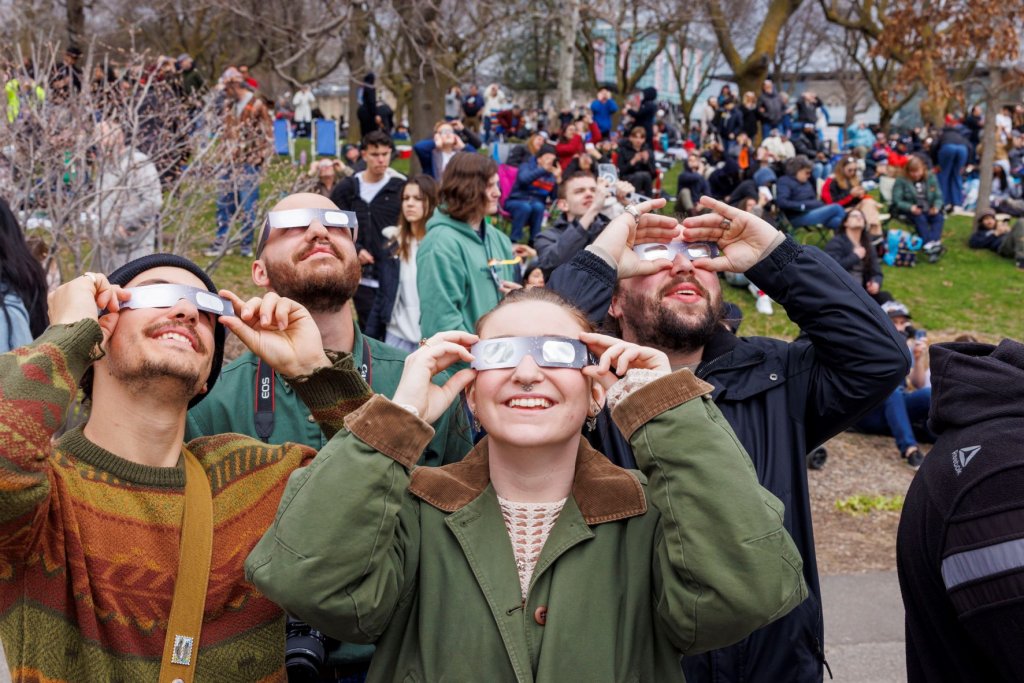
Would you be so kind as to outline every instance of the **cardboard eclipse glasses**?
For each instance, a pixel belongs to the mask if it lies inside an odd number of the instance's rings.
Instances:
[[[200,311],[211,313],[217,316],[226,315],[235,315],[232,302],[228,299],[220,296],[205,289],[178,284],[155,284],[124,289],[131,294],[130,300],[120,303],[120,309],[130,308],[134,309],[147,308],[169,308],[174,306],[179,300],[184,299],[192,303]]]
[[[692,260],[706,258],[716,258],[719,254],[718,245],[712,242],[672,242],[668,243],[647,243],[634,246],[633,251],[643,260],[651,260],[662,259],[673,260],[677,254],[681,254]]]
[[[358,221],[355,212],[332,209],[302,208],[268,212],[255,255],[259,257],[268,239],[272,229],[308,228],[313,220],[317,220],[326,228],[336,228],[347,229],[351,240],[355,242],[358,232]]]
[[[580,340],[563,337],[542,336],[538,337],[512,337],[483,340],[471,346],[470,351],[474,358],[469,367],[478,370],[487,370],[517,367],[525,355],[530,355],[539,367],[581,369],[589,365],[596,364],[596,360],[587,347]]]

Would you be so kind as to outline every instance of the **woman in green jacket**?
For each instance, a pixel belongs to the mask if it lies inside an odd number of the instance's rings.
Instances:
[[[904,169],[904,175],[897,179],[893,189],[891,210],[896,217],[913,225],[924,242],[923,249],[935,261],[945,250],[941,243],[942,232],[944,227],[943,198],[937,181],[933,174],[929,173],[926,162],[919,156],[911,155],[908,160]]]
[[[345,427],[289,484],[274,524],[247,559],[247,575],[268,597],[327,634],[345,640],[378,644],[368,681],[682,681],[679,656],[728,645],[789,611],[806,597],[800,557],[782,525],[783,505],[758,484],[750,460],[708,394],[713,389],[686,369],[671,373],[664,353],[593,333],[584,315],[548,289],[515,291],[477,324],[478,333],[440,332],[409,357],[393,402],[374,395],[346,418]],[[413,467],[432,430],[428,423],[465,389],[469,406],[489,435],[460,463],[438,468]],[[617,468],[580,437],[583,424],[600,410],[607,396],[619,428],[629,438],[642,473]],[[431,376],[458,362],[471,362],[441,387],[431,384]],[[358,374],[350,384],[356,400]],[[626,213],[613,224],[634,220]]]
[[[423,336],[428,337],[440,331],[457,330],[472,332],[477,319],[495,306],[504,294],[520,286],[518,260],[508,237],[488,222],[497,211],[500,192],[496,163],[491,158],[476,154],[458,154],[446,164],[439,195],[441,204],[426,225],[427,232],[416,255],[417,287],[420,294],[420,325]]]

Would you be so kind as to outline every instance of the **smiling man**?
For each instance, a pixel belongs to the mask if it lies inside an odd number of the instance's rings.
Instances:
[[[686,681],[821,682],[824,662],[823,629],[805,460],[807,453],[848,426],[891,393],[905,376],[910,363],[906,346],[877,304],[831,258],[816,248],[799,245],[760,218],[705,196],[699,204],[713,212],[688,218],[674,245],[633,246],[626,236],[605,230],[595,243],[552,276],[552,287],[589,311],[608,310],[610,328],[626,341],[656,348],[666,352],[674,371],[686,366],[715,387],[712,397],[750,456],[761,484],[785,503],[784,524],[800,550],[810,597],[793,611],[734,646],[683,659]],[[737,337],[722,322],[721,271],[741,272],[782,306],[804,334],[794,342],[764,337]],[[636,467],[631,450],[618,433],[602,418],[591,440],[594,446],[626,467]],[[654,260],[664,267],[652,274],[617,280],[607,261],[591,251]],[[629,275],[618,255],[619,274]],[[696,244],[684,248],[682,239]]]
[[[170,681],[281,680],[284,675],[284,613],[243,579],[242,561],[271,523],[288,476],[315,455],[314,449],[294,444],[272,447],[236,434],[183,442],[187,407],[200,402],[217,382],[227,327],[285,376],[303,378],[295,386],[325,430],[337,431],[345,414],[369,395],[364,387],[340,386],[310,314],[295,303],[272,294],[243,303],[229,291],[218,294],[208,275],[184,257],[156,253],[131,262],[106,276],[90,273],[69,281],[50,296],[50,328],[35,342],[0,356],[0,632],[15,681]],[[50,442],[80,385],[92,405],[87,423]]]
[[[300,193],[283,198],[269,213],[252,268],[252,280],[259,288],[293,299],[307,308],[319,329],[324,349],[351,354],[355,365],[375,393],[392,397],[403,371],[406,353],[362,334],[354,322],[351,301],[360,281],[360,266],[356,251],[362,226],[351,212],[343,212],[329,199],[313,193]],[[325,432],[293,387],[250,350],[225,367],[220,383],[207,399],[189,411],[187,429],[188,438],[234,432],[259,438],[271,444],[300,443],[319,449],[326,444],[333,432]],[[438,465],[460,459],[472,447],[465,415],[456,404],[434,423],[435,435],[422,456],[419,464]],[[372,645],[346,645],[331,648],[322,671],[325,678],[365,674],[373,651]]]

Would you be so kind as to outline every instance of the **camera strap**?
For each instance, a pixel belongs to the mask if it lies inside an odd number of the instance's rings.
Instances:
[[[275,406],[275,372],[269,365],[259,359],[256,372],[255,389],[254,421],[257,436],[264,442],[268,442],[273,431],[275,422],[274,414]],[[362,378],[367,384],[372,386],[372,361],[370,349],[365,336],[362,336],[362,363],[358,369]]]
[[[185,479],[184,504],[178,564],[170,613],[160,667],[159,683],[170,683],[176,680],[188,683],[193,681],[210,572],[213,532],[212,494],[209,480],[204,469],[196,457],[188,449],[183,448]]]

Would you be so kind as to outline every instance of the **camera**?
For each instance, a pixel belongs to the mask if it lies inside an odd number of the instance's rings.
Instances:
[[[287,676],[289,683],[311,683],[321,681],[320,673],[325,661],[327,637],[321,632],[314,629],[306,623],[287,614],[286,627],[285,662]]]
[[[927,330],[915,328],[913,325],[908,324],[904,331],[908,339],[920,340],[927,338]]]

